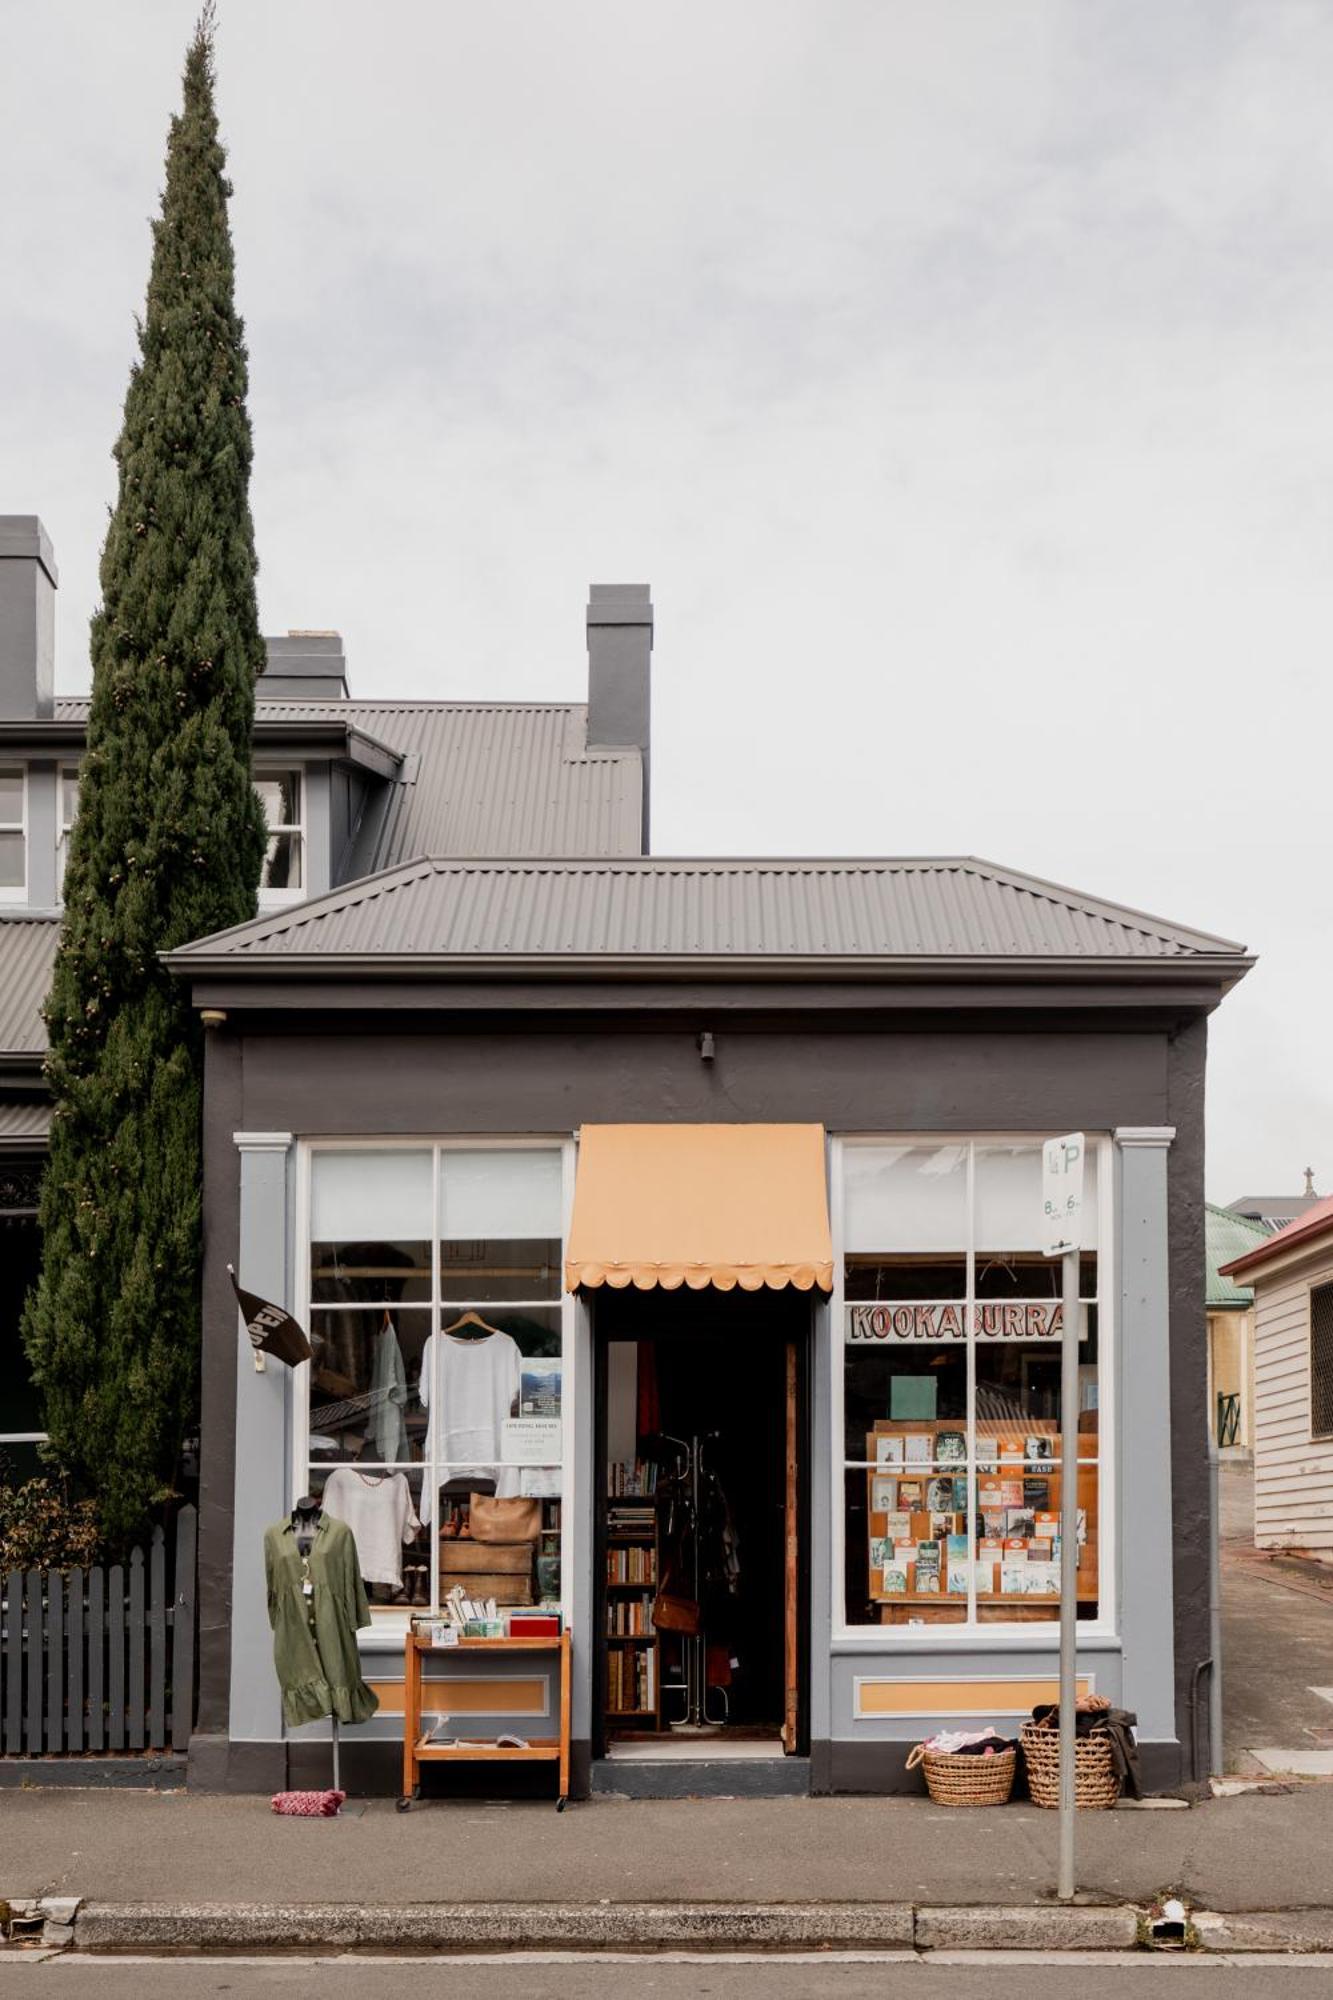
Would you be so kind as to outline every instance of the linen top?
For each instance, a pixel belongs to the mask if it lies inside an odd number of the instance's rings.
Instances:
[[[432,1333],[425,1343],[419,1389],[422,1402],[430,1411],[425,1450],[427,1463],[437,1460],[446,1479],[467,1473],[493,1480],[498,1497],[519,1493],[518,1469],[500,1464],[501,1425],[515,1409],[521,1386],[521,1351],[510,1335],[497,1331],[480,1338],[464,1338]],[[422,1517],[427,1523],[433,1518],[434,1496],[428,1481],[422,1502]],[[432,1382],[437,1364],[439,1381]],[[439,1401],[431,1403],[436,1387]]]
[[[369,1400],[376,1457],[383,1463],[407,1462],[409,1453],[404,1414],[408,1399],[407,1378],[399,1342],[392,1322],[387,1316],[373,1343],[373,1358]]]
[[[321,1513],[308,1559],[312,1595],[307,1599],[302,1589],[305,1569],[290,1516],[266,1528],[263,1538],[269,1619],[274,1633],[274,1664],[282,1693],[284,1721],[296,1727],[334,1714],[344,1723],[364,1723],[378,1710],[378,1699],[362,1678],[356,1631],[372,1623],[353,1534],[344,1522]]]
[[[406,1477],[401,1472],[372,1474],[344,1464],[330,1471],[321,1495],[324,1513],[346,1523],[354,1535],[361,1577],[366,1582],[402,1587],[402,1547],[411,1541],[420,1527]]]

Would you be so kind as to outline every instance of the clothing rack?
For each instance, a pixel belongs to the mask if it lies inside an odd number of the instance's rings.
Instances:
[[[711,1734],[726,1726],[729,1716],[728,1698],[722,1688],[711,1690],[722,1702],[722,1715],[710,1715],[708,1707],[707,1653],[708,1639],[702,1616],[702,1587],[700,1479],[717,1477],[706,1461],[704,1452],[718,1434],[713,1432],[686,1440],[661,1432],[662,1440],[675,1448],[681,1461],[674,1479],[673,1505],[687,1504],[690,1514],[690,1540],[692,1555],[692,1590],[695,1603],[700,1606],[700,1630],[695,1634],[681,1634],[683,1681],[661,1683],[661,1693],[683,1693],[685,1704],[684,1715],[667,1726],[678,1735]]]

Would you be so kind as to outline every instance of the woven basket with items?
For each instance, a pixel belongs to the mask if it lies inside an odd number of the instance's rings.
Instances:
[[[1006,1804],[1012,1791],[1017,1761],[1016,1745],[989,1730],[973,1736],[943,1734],[915,1746],[907,1760],[908,1771],[921,1767],[931,1801],[945,1806],[986,1806]]]
[[[1106,1809],[1114,1806],[1120,1795],[1122,1782],[1107,1721],[1112,1706],[1107,1697],[1089,1694],[1078,1698],[1075,1750],[1075,1805],[1083,1809]],[[1034,1719],[1021,1729],[1021,1742],[1031,1798],[1038,1807],[1058,1809],[1060,1801],[1060,1742],[1058,1708],[1034,1710]]]

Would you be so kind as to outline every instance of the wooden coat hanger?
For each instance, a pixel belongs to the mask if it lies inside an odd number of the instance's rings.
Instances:
[[[467,1310],[451,1324],[441,1329],[442,1334],[446,1336],[457,1334],[461,1329],[472,1327],[479,1329],[484,1336],[491,1336],[501,1332],[472,1310]]]

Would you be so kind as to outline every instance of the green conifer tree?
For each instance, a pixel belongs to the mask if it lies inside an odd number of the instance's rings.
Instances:
[[[256,561],[248,493],[252,453],[243,326],[236,312],[224,160],[214,104],[212,0],[186,54],[182,112],[172,120],[145,312],[116,450],[120,485],[101,560],[102,606],[92,620],[93,696],[65,886],[65,918],[48,1011],[54,1119],[41,1205],[43,1269],[25,1315],[26,1348],[44,1397],[51,1455],[97,1498],[110,1536],[135,1534],[171,1492],[182,1439],[198,1412],[202,1041],[185,992],[160,963],[160,952],[253,916],[266,834],[249,767],[255,681],[264,659],[255,594]]]

